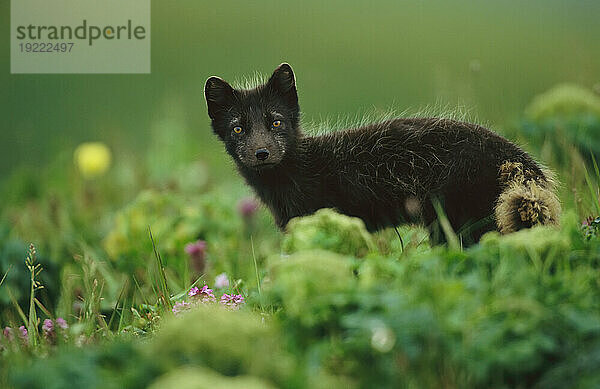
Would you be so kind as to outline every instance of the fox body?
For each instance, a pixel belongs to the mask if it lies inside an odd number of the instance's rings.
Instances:
[[[218,77],[210,77],[205,84],[205,95],[214,131],[224,143],[227,151],[234,160],[241,174],[273,214],[277,225],[283,229],[291,218],[309,214],[321,208],[332,208],[344,214],[361,218],[370,231],[409,222],[422,222],[433,232],[439,231],[438,218],[442,209],[454,230],[460,232],[464,239],[475,241],[485,232],[496,229],[509,232],[537,224],[555,224],[561,210],[549,173],[519,147],[491,131],[478,125],[448,119],[430,118],[400,118],[317,136],[305,136],[300,127],[300,114],[294,73],[288,64],[281,64],[267,82],[252,89],[235,89]]]

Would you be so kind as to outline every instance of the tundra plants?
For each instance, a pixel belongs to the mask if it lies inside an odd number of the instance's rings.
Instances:
[[[0,336],[0,386],[17,388],[80,387],[272,387],[597,387],[600,380],[600,248],[597,173],[592,159],[581,158],[582,150],[563,150],[565,163],[553,165],[563,183],[560,195],[566,210],[559,228],[539,227],[504,236],[495,233],[485,234],[480,243],[464,249],[457,239],[448,239],[452,244],[431,247],[425,229],[409,226],[394,230],[369,233],[362,222],[327,209],[290,222],[285,235],[277,233],[270,216],[237,184],[219,183],[210,174],[203,185],[190,190],[175,179],[141,185],[129,199],[117,196],[119,171],[109,170],[106,176],[64,183],[81,189],[68,193],[48,193],[34,181],[24,180],[21,193],[32,193],[26,202],[14,202],[2,209],[7,221],[0,229],[0,325],[11,328]],[[34,240],[37,250],[31,252],[22,240]],[[544,144],[533,144],[543,152]]]
[[[577,384],[584,387],[599,382],[597,350],[600,345],[600,239],[584,237],[576,217],[568,215],[559,231],[544,226],[502,237],[495,233],[486,235],[481,243],[466,250],[444,248],[392,250],[385,255],[375,246],[364,255],[360,246],[354,253],[339,253],[347,248],[331,246],[332,237],[326,230],[308,246],[289,255],[274,254],[267,261],[260,294],[250,294],[248,305],[235,311],[220,306],[209,287],[193,288],[187,293],[197,306],[184,315],[168,315],[143,343],[123,334],[85,348],[73,347],[73,341],[48,351],[50,356],[39,355],[24,359],[3,355],[5,381],[15,387],[43,387],[47,370],[60,383],[74,374],[77,381],[91,385],[142,387],[155,383],[175,381],[181,371],[180,384],[209,375],[242,388],[246,380],[282,387],[314,387],[319,382],[325,387],[371,386],[386,387],[409,386],[502,387],[523,386],[562,387]],[[291,234],[306,234],[322,228],[322,218],[316,216]],[[340,230],[353,229],[356,221],[330,211]],[[85,371],[73,368],[86,360]]]

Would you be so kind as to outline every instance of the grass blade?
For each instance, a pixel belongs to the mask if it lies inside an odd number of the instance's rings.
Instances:
[[[36,305],[46,314],[48,318],[53,318],[53,316],[48,309],[46,309],[42,303],[36,298],[34,300]]]
[[[170,311],[172,310],[172,305],[170,300],[170,296],[167,285],[166,275],[164,269],[164,265],[161,257],[156,245],[150,226],[148,227],[150,239],[152,243],[153,249],[157,264],[158,276],[158,284],[159,300],[161,300],[163,305]]]
[[[452,227],[439,201],[435,199],[432,203],[437,214],[440,225],[445,235],[447,241],[449,245],[452,249],[460,249],[461,247],[459,240]]]
[[[11,264],[0,281],[0,286],[2,285],[11,269],[12,265]]]
[[[21,318],[24,324],[28,324],[28,320],[22,309],[19,305],[10,288],[8,288],[8,293],[12,303],[13,303],[17,312]]]
[[[259,291],[259,296],[262,296],[261,289],[260,277],[259,276],[257,263],[255,253],[254,247],[253,240],[252,236],[250,236],[251,241],[251,245],[253,258],[255,271],[257,283],[258,293]]]

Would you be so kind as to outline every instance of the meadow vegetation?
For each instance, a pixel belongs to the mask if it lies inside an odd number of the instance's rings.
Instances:
[[[399,227],[400,240],[393,229],[370,234],[361,221],[326,210],[290,222],[286,235],[277,231],[271,218],[237,178],[222,172],[233,166],[217,166],[209,155],[184,164],[177,155],[189,142],[174,123],[161,124],[179,139],[164,143],[156,132],[159,155],[139,161],[114,154],[101,144],[85,145],[72,152],[76,163],[53,163],[41,171],[17,170],[3,182],[0,233],[0,381],[0,387],[28,388],[95,387],[301,388],[396,387],[598,387],[600,379],[600,218],[598,156],[600,152],[600,97],[579,86],[562,85],[535,98],[505,132],[512,139],[528,140],[528,147],[557,173],[564,212],[559,228],[539,227],[504,236],[491,232],[469,249],[457,244],[431,247],[423,227],[407,225]]]

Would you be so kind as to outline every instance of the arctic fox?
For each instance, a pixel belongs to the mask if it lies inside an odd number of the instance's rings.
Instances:
[[[560,213],[560,206],[550,173],[519,147],[493,132],[478,125],[448,119],[432,118],[399,118],[318,136],[306,136],[300,127],[300,112],[294,73],[290,65],[283,63],[274,72],[267,82],[252,89],[235,89],[222,79],[212,76],[206,82],[204,92],[213,129],[237,165],[239,172],[273,214],[276,223],[282,230],[291,218],[312,213],[321,208],[332,208],[344,214],[360,218],[371,231],[404,223],[422,223],[439,236],[439,218],[442,210],[451,226],[465,242],[475,242],[486,232],[494,229],[507,233],[538,224],[557,224]]]

